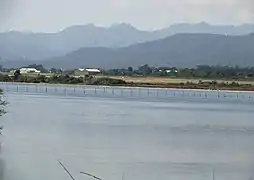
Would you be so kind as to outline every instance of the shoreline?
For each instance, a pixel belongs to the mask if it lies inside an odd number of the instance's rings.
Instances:
[[[166,89],[180,91],[178,90],[185,91],[196,91],[203,92],[207,91],[212,92],[230,92],[228,93],[232,92],[236,93],[243,92],[250,93],[254,93],[254,89],[252,90],[235,89],[218,89],[202,88],[189,88],[173,87],[164,87],[148,86],[134,86],[136,87],[130,86],[124,86],[122,87],[140,88],[144,88],[161,89]]]
[[[179,87],[179,84],[175,84],[161,85],[160,84],[154,85],[145,85],[139,84],[133,83],[135,84],[131,84],[113,85],[99,85],[79,84],[71,84],[51,83],[38,83],[18,82],[0,82],[2,85],[7,84],[16,85],[29,85],[48,86],[56,86],[56,85],[60,86],[79,87],[93,87],[110,88],[114,87],[123,88],[130,88],[137,89],[141,88],[157,89],[166,90],[164,89],[179,91],[194,91],[203,92],[207,91],[212,92],[218,92],[237,93],[241,92],[246,93],[254,93],[254,85],[253,88],[252,86],[253,90],[247,90],[240,87],[234,88],[235,87],[226,88],[228,87],[215,89],[207,88],[201,88],[196,87],[191,88],[184,85],[180,85],[186,87]]]

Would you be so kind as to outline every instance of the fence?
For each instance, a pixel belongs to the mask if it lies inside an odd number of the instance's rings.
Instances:
[[[78,96],[83,97],[87,96],[94,97],[102,97],[137,98],[142,98],[167,99],[171,98],[194,99],[224,100],[252,101],[254,102],[254,93],[250,92],[223,91],[195,90],[169,89],[149,88],[139,88],[117,87],[95,86],[73,85],[60,85],[38,84],[32,84],[10,83],[0,83],[0,87],[6,94],[11,93],[36,94],[60,95],[69,96]]]

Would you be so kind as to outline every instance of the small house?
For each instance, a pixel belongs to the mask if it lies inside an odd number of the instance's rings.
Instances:
[[[96,75],[101,73],[102,72],[98,69],[84,69],[78,68],[80,69],[76,69],[74,72],[74,76],[81,76],[92,75]]]
[[[85,69],[88,73],[90,75],[96,75],[101,73],[102,72],[98,69]]]
[[[21,75],[22,74],[34,73],[39,74],[40,72],[40,71],[34,68],[21,68],[20,71]]]

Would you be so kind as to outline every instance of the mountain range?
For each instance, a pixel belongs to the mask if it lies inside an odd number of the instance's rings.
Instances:
[[[51,58],[38,62],[48,68],[52,67],[71,68],[87,67],[110,68],[119,68],[131,66],[135,67],[146,64],[153,66],[166,66],[189,67],[193,67],[197,65],[207,64],[210,65],[228,65],[232,66],[236,65],[243,66],[254,66],[254,34],[239,36],[218,35],[208,34],[178,34],[162,39],[133,45],[126,47],[115,48],[99,47],[84,47],[62,56]],[[14,66],[13,61],[7,61],[3,66]],[[27,65],[35,62],[21,62]],[[21,61],[15,62],[17,65]]]
[[[254,33],[254,25],[250,24],[245,24],[238,26],[213,26],[206,23],[190,24],[176,24],[164,29],[152,31],[141,31],[128,24],[116,24],[109,27],[98,27],[91,24],[80,26],[72,26],[56,33],[32,33],[15,31],[0,33],[0,61],[4,66],[11,67],[21,66],[25,64],[38,62],[44,64],[49,67],[79,67],[84,66],[103,67],[107,68],[114,67],[124,67],[128,65],[137,66],[141,64],[166,65],[171,64],[177,66],[192,66],[198,64],[231,64],[252,65],[254,58],[252,51],[254,46],[253,31]]]

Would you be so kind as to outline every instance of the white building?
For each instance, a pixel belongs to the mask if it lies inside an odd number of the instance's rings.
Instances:
[[[34,68],[21,68],[20,71],[21,74],[34,73],[35,73],[39,74],[40,72],[40,71]]]
[[[86,68],[88,69],[80,69],[82,68],[75,70],[74,73],[75,76],[79,76],[92,75],[100,74],[102,72],[98,69],[92,69]]]
[[[98,74],[102,72],[98,69],[93,69],[89,68],[84,70],[86,71],[90,74]]]

